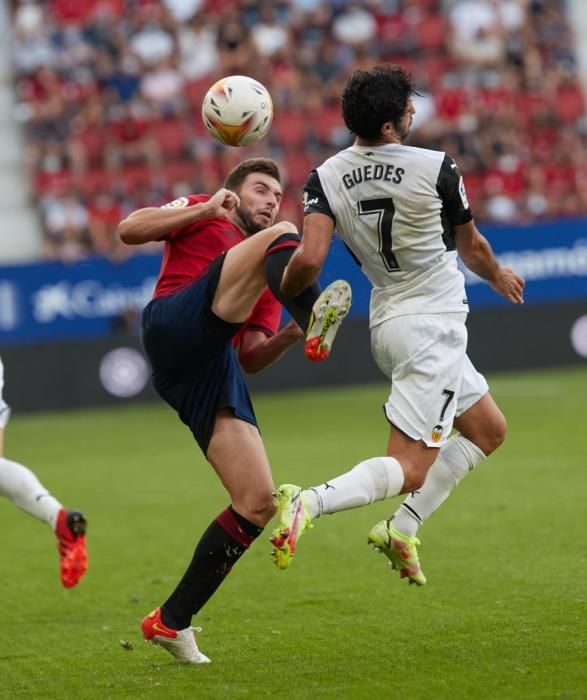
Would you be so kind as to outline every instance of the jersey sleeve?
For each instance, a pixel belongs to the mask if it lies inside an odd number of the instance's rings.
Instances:
[[[313,213],[321,213],[327,215],[334,221],[337,220],[331,209],[328,201],[323,189],[317,170],[312,170],[308,178],[304,187],[303,200],[304,216]]]
[[[195,194],[186,196],[182,196],[163,205],[159,208],[166,209],[172,209],[188,207],[206,201],[211,198],[209,195]],[[162,237],[160,240],[170,240],[177,237],[179,233],[182,233],[186,229],[174,229]]]
[[[243,331],[250,330],[263,332],[270,337],[276,334],[279,328],[281,318],[282,306],[268,288],[262,294],[252,311],[244,326]]]
[[[473,216],[469,205],[463,180],[458,167],[456,163],[452,157],[445,155],[444,159],[439,172],[437,183],[437,191],[443,203],[443,208],[448,221],[451,226],[465,224],[472,220]]]

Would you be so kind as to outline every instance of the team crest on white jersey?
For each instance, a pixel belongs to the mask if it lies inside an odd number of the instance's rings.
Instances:
[[[439,425],[435,425],[432,431],[431,435],[431,439],[433,443],[438,443],[440,440],[442,436],[443,432],[443,428],[442,426],[438,424]]]
[[[162,206],[161,208],[183,208],[189,206],[189,199],[184,196],[176,199]]]

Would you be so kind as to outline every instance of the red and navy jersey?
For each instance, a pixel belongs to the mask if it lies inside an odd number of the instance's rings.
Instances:
[[[259,331],[270,337],[276,334],[279,328],[281,317],[282,307],[269,289],[265,289],[248,318],[233,339],[233,346],[237,348],[245,331]]]
[[[163,260],[153,297],[159,297],[171,294],[189,285],[206,273],[209,266],[218,256],[246,238],[239,228],[226,218],[216,218],[197,221],[185,227],[171,231],[162,238],[164,242]],[[234,339],[233,345],[237,346],[245,330],[258,330],[269,336],[275,335],[279,327],[281,315],[281,305],[267,288],[253,309],[249,317]],[[174,208],[191,206],[209,200],[210,196],[206,194],[184,196],[163,206],[167,208]]]
[[[245,238],[241,230],[226,218],[198,220],[186,227],[173,230],[163,237],[164,245],[163,259],[159,276],[153,297],[167,296],[192,283],[204,274],[213,260]],[[177,208],[190,206],[210,200],[210,196],[205,194],[182,197],[167,204],[162,208]]]

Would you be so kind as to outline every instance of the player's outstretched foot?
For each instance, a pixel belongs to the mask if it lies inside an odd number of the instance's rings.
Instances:
[[[336,280],[324,289],[314,304],[307,332],[304,351],[307,358],[313,361],[322,361],[329,356],[334,340],[342,321],[346,316],[351,306],[352,294],[350,285],[345,280]]]
[[[157,608],[141,620],[141,628],[145,641],[149,641],[166,649],[176,660],[178,664],[203,664],[210,663],[210,659],[199,651],[194,636],[194,630],[199,631],[199,628],[189,627],[182,630],[174,630],[163,624],[161,617],[161,609]]]
[[[276,565],[280,569],[286,569],[290,564],[295,553],[297,542],[303,533],[312,526],[303,497],[302,490],[299,486],[288,484],[282,484],[274,494],[277,502],[279,522],[270,539],[273,546],[272,556]]]
[[[410,584],[415,584],[421,586],[426,584],[427,580],[421,569],[416,546],[421,542],[415,537],[406,536],[395,529],[388,520],[383,520],[374,526],[368,534],[368,542],[377,550],[384,553],[389,560],[392,569],[398,570],[401,578],[408,578]]]
[[[87,527],[87,523],[83,513],[76,511],[67,511],[62,508],[58,514],[55,531],[58,542],[57,544],[60,557],[60,578],[64,587],[71,588],[79,582],[87,570],[88,566],[88,561],[85,536]]]

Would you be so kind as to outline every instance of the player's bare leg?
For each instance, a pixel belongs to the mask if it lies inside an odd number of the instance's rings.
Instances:
[[[264,526],[275,513],[276,508],[272,494],[274,488],[268,461],[258,429],[253,425],[235,418],[231,411],[224,409],[218,413],[213,434],[207,452],[207,457],[230,495],[231,505],[216,517],[200,539],[191,562],[178,585],[166,602],[143,619],[141,626],[145,638],[163,647],[180,663],[198,664],[210,662],[208,658],[199,650],[194,638],[191,620],[208,601],[237,562],[263,530]]]
[[[25,466],[2,457],[0,461],[0,494],[13,502],[18,508],[49,525],[55,532],[60,559],[60,576],[62,584],[68,588],[75,586],[82,578],[88,567],[88,562],[85,538],[86,521],[83,515],[77,511],[66,511],[58,500],[54,498],[38,479],[34,473]]]
[[[505,418],[488,392],[477,402],[454,421],[454,426],[459,432],[454,434],[440,450],[437,458],[428,473],[424,484],[407,497],[390,521],[386,521],[395,535],[416,541],[416,535],[419,528],[448,497],[452,491],[468,473],[472,471],[504,441],[506,426]]]
[[[252,236],[227,252],[212,305],[213,312],[225,321],[237,323],[245,320],[267,283],[277,298],[286,308],[306,335],[305,354],[312,361],[321,361],[329,356],[336,334],[351,305],[351,289],[347,282],[340,280],[333,282],[322,292],[316,283],[293,299],[285,296],[280,291],[281,278],[288,262],[300,241],[295,226],[288,222],[281,222]]]
[[[363,506],[398,495],[422,481],[437,451],[427,447],[420,441],[411,440],[398,431],[394,431],[398,436],[390,438],[389,455],[364,460],[348,472],[317,486],[302,490],[290,484],[284,485],[278,489],[277,496],[280,509],[280,522],[273,534],[274,559],[278,568],[287,568],[295,552],[298,536],[308,529],[310,522],[321,516]],[[406,568],[402,561],[402,569]]]
[[[265,254],[269,245],[278,237],[287,234],[297,234],[297,228],[291,222],[281,222],[251,236],[229,250],[226,254],[212,306],[212,310],[217,316],[230,323],[240,323],[245,321],[262,292],[266,284],[266,279],[264,270]]]
[[[457,485],[504,441],[506,430],[506,420],[490,394],[486,394],[453,422],[457,432],[445,444],[441,449],[438,457],[430,470],[422,487],[410,494],[394,515],[394,525],[398,530],[407,535],[415,536],[418,529],[447,498]]]

